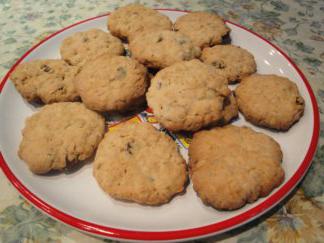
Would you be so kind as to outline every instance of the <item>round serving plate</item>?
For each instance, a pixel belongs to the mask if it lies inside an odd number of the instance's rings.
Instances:
[[[25,101],[15,89],[13,84],[9,80],[9,75],[19,63],[35,59],[60,58],[59,47],[64,38],[76,32],[83,31],[93,28],[107,30],[106,25],[109,14],[88,19],[69,26],[51,35],[32,48],[18,60],[5,77],[0,86],[0,165],[7,177],[20,193],[36,207],[52,217],[78,229],[99,236],[122,240],[148,241],[186,240],[219,234],[239,226],[252,220],[268,211],[285,198],[304,176],[311,163],[317,145],[319,132],[319,115],[315,98],[308,82],[303,74],[284,52],[257,34],[237,24],[227,21],[226,23],[231,29],[231,35],[232,44],[240,46],[248,50],[254,55],[257,65],[258,72],[264,74],[275,74],[287,77],[295,82],[305,100],[305,114],[288,132],[276,132],[254,126],[246,121],[241,115],[233,124],[241,126],[245,125],[272,136],[281,146],[284,156],[282,164],[286,176],[284,182],[269,195],[234,211],[219,211],[203,204],[194,191],[190,182],[185,194],[177,196],[169,203],[158,207],[142,206],[137,204],[118,201],[111,198],[100,189],[92,175],[92,164],[88,163],[72,173],[64,172],[52,175],[42,176],[31,173],[24,162],[17,157],[17,152],[25,119],[39,109]],[[159,9],[160,12],[170,17],[173,21],[178,17],[186,13],[186,11]]]

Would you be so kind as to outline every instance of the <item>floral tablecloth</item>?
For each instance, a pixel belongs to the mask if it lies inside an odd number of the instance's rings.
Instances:
[[[280,205],[266,215],[238,229],[219,236],[202,240],[198,242],[212,242],[216,241],[231,242],[324,242],[324,113],[324,0],[240,0],[234,1],[228,0],[170,1],[158,0],[152,1],[144,0],[139,2],[154,8],[173,8],[185,10],[202,10],[215,11],[227,19],[245,26],[260,34],[282,48],[297,64],[307,77],[316,95],[320,110],[321,128],[319,145],[311,167],[306,177],[284,205]],[[37,1],[27,0],[0,0],[0,44],[0,76],[3,77],[16,60],[33,45],[48,35],[64,27],[80,20],[105,13],[132,1],[77,0],[55,1],[41,0]],[[81,233],[61,223],[51,219],[33,207],[20,196],[0,170],[0,242],[110,242]]]

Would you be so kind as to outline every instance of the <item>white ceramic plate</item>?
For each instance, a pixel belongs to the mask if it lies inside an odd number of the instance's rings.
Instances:
[[[232,29],[231,35],[232,43],[247,49],[255,56],[259,73],[283,75],[295,81],[305,101],[305,113],[301,120],[287,132],[278,133],[256,127],[245,121],[242,116],[234,123],[238,125],[246,125],[271,136],[280,143],[284,156],[282,164],[286,174],[286,180],[267,197],[261,199],[238,210],[226,212],[219,211],[204,205],[194,192],[191,183],[184,195],[175,197],[170,203],[157,207],[141,206],[137,204],[117,201],[109,197],[100,189],[92,175],[92,165],[88,164],[73,173],[63,173],[51,176],[38,176],[31,173],[24,162],[18,158],[17,151],[21,137],[21,131],[24,125],[24,120],[38,109],[22,99],[8,78],[9,74],[18,63],[35,59],[60,58],[59,47],[62,40],[73,33],[94,28],[106,29],[107,15],[82,21],[66,28],[50,36],[27,52],[14,66],[4,79],[0,87],[1,92],[0,99],[0,147],[1,151],[0,164],[3,170],[9,179],[22,195],[38,208],[52,217],[86,232],[109,238],[129,240],[186,240],[220,233],[241,225],[264,213],[278,203],[294,188],[304,175],[311,164],[311,160],[316,148],[319,130],[319,119],[316,101],[308,83],[304,76],[294,63],[279,49],[258,35],[236,24],[227,22],[228,26]],[[159,10],[174,20],[186,12],[171,10]]]

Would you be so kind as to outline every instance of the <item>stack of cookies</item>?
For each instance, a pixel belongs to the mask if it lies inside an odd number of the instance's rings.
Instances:
[[[265,196],[284,181],[284,171],[281,165],[283,156],[280,146],[273,138],[247,127],[227,125],[237,118],[239,110],[246,120],[257,126],[285,132],[304,114],[304,102],[295,83],[284,77],[273,75],[255,74],[257,66],[252,54],[243,48],[228,44],[224,46],[224,40],[229,38],[230,30],[217,14],[205,12],[195,12],[180,16],[174,24],[166,15],[138,4],[130,4],[118,9],[108,17],[109,33],[96,28],[74,34],[63,41],[60,48],[61,60],[36,60],[20,64],[11,75],[15,87],[25,99],[31,102],[39,101],[45,105],[42,109],[27,119],[18,153],[21,159],[27,163],[31,171],[38,174],[45,174],[53,170],[62,170],[72,164],[94,157],[93,174],[101,188],[113,198],[149,205],[160,205],[168,202],[176,195],[184,193],[190,177],[195,191],[204,203],[220,210],[234,210]],[[104,117],[127,113],[147,104],[162,128],[175,133],[183,131],[194,134],[189,149],[189,166],[180,154],[176,144],[171,138],[148,123],[124,123],[115,130],[107,130]],[[231,85],[239,83],[235,90]]]

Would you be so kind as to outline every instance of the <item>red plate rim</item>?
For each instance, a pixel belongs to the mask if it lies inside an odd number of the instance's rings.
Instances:
[[[138,231],[126,230],[104,226],[89,222],[76,218],[61,211],[39,198],[23,185],[10,169],[5,161],[3,156],[0,151],[0,165],[3,171],[9,180],[24,197],[35,206],[50,216],[69,225],[86,232],[97,235],[110,238],[132,240],[154,240],[158,241],[165,240],[181,240],[211,235],[229,230],[253,219],[257,216],[261,215],[272,208],[282,200],[296,185],[303,177],[311,164],[314,154],[316,150],[319,136],[319,113],[316,99],[309,83],[305,76],[293,61],[278,47],[260,35],[242,26],[230,21],[225,21],[251,33],[269,44],[283,55],[286,59],[295,69],[305,84],[310,95],[313,111],[314,127],[311,142],[302,164],[295,173],[280,189],[270,196],[264,201],[255,207],[247,211],[229,219],[216,223],[201,227],[180,230],[168,231]],[[30,49],[12,66],[3,79],[0,85],[0,93],[11,73],[19,63],[35,49],[43,43],[60,33],[70,28],[83,23],[109,15],[109,13],[83,20],[68,26],[48,36]],[[191,12],[189,11],[170,9],[156,9],[158,10],[184,12]]]

